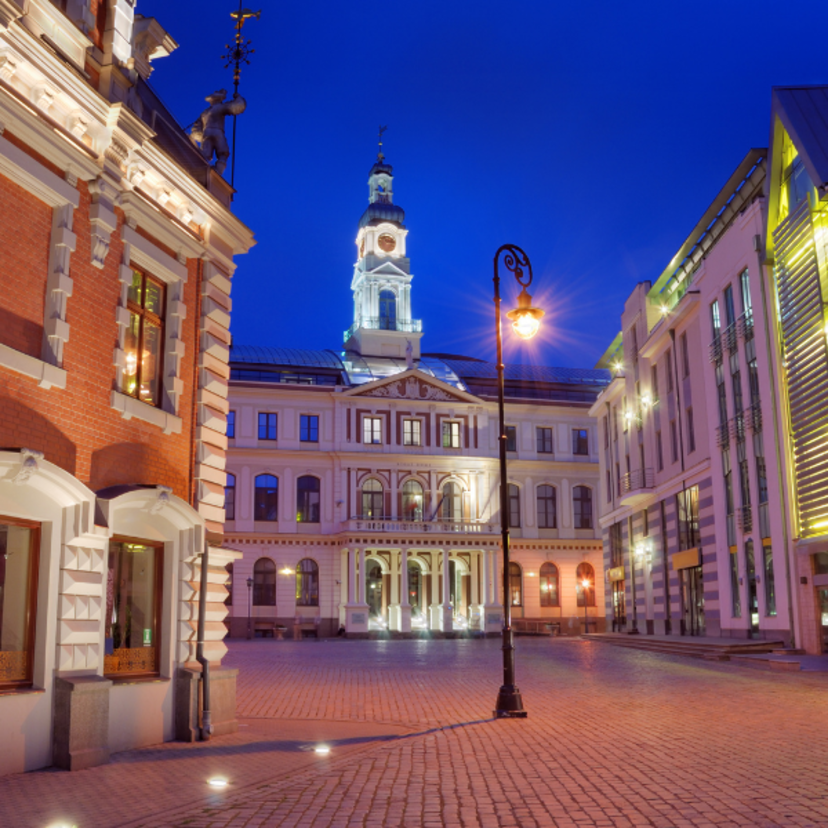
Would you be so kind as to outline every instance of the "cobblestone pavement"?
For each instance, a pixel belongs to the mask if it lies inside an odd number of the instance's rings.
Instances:
[[[65,819],[78,826],[190,826],[194,828],[358,826],[365,828],[392,826],[487,828],[651,826],[670,828],[721,826],[828,826],[828,675],[821,673],[778,674],[618,648],[580,640],[517,639],[518,678],[529,719],[495,721],[490,717],[501,675],[499,642],[467,640],[413,641],[232,642],[227,664],[239,667],[239,714],[246,729],[207,745],[168,745],[122,754],[109,766],[76,773],[44,772],[0,779],[0,825],[49,826],[52,813],[31,804],[47,797],[66,805]],[[205,779],[219,772],[230,782],[224,791],[206,793]],[[306,749],[324,739],[332,751],[321,757]]]

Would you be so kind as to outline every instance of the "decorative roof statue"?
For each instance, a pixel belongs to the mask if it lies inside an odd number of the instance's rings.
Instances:
[[[230,101],[225,101],[227,93],[226,89],[221,89],[204,98],[211,105],[204,110],[196,121],[190,128],[190,137],[193,143],[200,147],[204,160],[210,163],[215,152],[216,160],[214,167],[219,174],[223,174],[230,156],[230,152],[225,133],[225,117],[241,114],[246,108],[246,101],[236,92]]]

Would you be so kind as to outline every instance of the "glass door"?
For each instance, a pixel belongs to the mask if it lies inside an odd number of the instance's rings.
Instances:
[[[822,647],[822,653],[828,653],[828,589],[817,589],[817,598],[819,607],[820,619],[820,627]]]
[[[680,570],[683,610],[683,620],[685,634],[693,636],[703,636],[705,632],[704,601],[702,570],[701,565]]]

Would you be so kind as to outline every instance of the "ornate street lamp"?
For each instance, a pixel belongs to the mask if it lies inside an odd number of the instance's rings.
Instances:
[[[248,614],[247,637],[248,640],[252,639],[252,589],[254,581],[252,577],[248,577],[247,581],[248,591]]]
[[[515,684],[515,671],[513,633],[511,626],[511,606],[509,586],[509,537],[508,488],[504,399],[504,369],[502,351],[502,326],[499,265],[501,258],[507,270],[512,273],[522,289],[518,297],[518,307],[508,312],[507,316],[512,322],[513,329],[522,339],[531,339],[537,332],[545,311],[532,307],[531,296],[526,290],[532,283],[532,269],[528,257],[522,249],[514,245],[503,245],[497,251],[494,258],[494,299],[496,314],[497,371],[498,385],[500,492],[500,506],[503,564],[503,600],[504,610],[502,636],[503,666],[503,683],[498,694],[494,715],[498,718],[525,718],[527,714],[523,707],[521,695]]]

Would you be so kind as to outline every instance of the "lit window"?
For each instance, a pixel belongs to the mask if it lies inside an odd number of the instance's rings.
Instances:
[[[572,429],[572,453],[575,455],[589,455],[588,442],[588,431],[585,429]]]
[[[509,577],[510,599],[511,606],[522,606],[522,585],[521,568],[519,564],[515,562],[509,562]]]
[[[158,674],[159,670],[160,636],[159,621],[163,566],[163,546],[116,540],[109,544],[108,569],[106,591],[104,675]]]
[[[539,575],[540,599],[540,607],[554,607],[559,606],[559,579],[557,567],[552,563],[546,562],[541,566]]]
[[[576,571],[576,583],[577,607],[591,606],[595,606],[595,576],[593,567],[589,564],[584,562],[579,565]],[[587,586],[584,585],[584,581],[588,582]]]
[[[320,482],[318,478],[311,476],[300,476],[297,481],[297,521],[309,523],[320,523]]]
[[[537,453],[553,453],[553,429],[546,427],[536,427]],[[606,424],[606,416],[604,422],[605,433],[608,441],[608,428]]]
[[[421,421],[414,419],[405,419],[403,422],[403,444],[406,446],[421,446]]]
[[[444,448],[460,448],[460,423],[453,421],[442,422],[442,439]]]
[[[300,415],[300,442],[319,442],[318,430],[319,415]]]
[[[295,597],[297,606],[319,606],[319,568],[315,561],[306,557],[300,561],[296,568],[296,592]]]
[[[411,521],[423,521],[423,489],[420,483],[414,480],[407,480],[403,486],[402,493],[402,515],[403,519]]]
[[[520,528],[520,491],[517,485],[513,484],[508,484],[507,495],[508,500],[509,522],[510,528]]]
[[[2,517],[0,521],[0,686],[24,686],[32,683],[32,672],[36,613],[35,599],[37,588],[37,565],[39,542],[39,528],[34,524],[22,524]]]
[[[460,521],[463,519],[462,498],[462,491],[458,483],[450,482],[443,487],[441,504],[442,514],[443,519],[448,520]]]
[[[266,474],[255,477],[254,520],[274,522],[278,520],[278,480],[275,476]]]
[[[377,480],[372,478],[368,480],[363,484],[361,502],[362,500],[362,509],[361,514],[363,518],[380,518],[384,516],[384,496],[382,484]]]
[[[277,414],[273,413],[266,413],[260,412],[258,415],[258,440],[265,440],[276,441],[278,438],[277,422],[278,422]]]
[[[382,419],[378,417],[363,417],[363,443],[368,444],[380,444],[382,440]]]
[[[159,406],[161,402],[161,381],[163,357],[165,290],[163,284],[134,269],[131,285],[128,290],[127,303],[130,318],[125,337],[124,392],[152,405]]]

